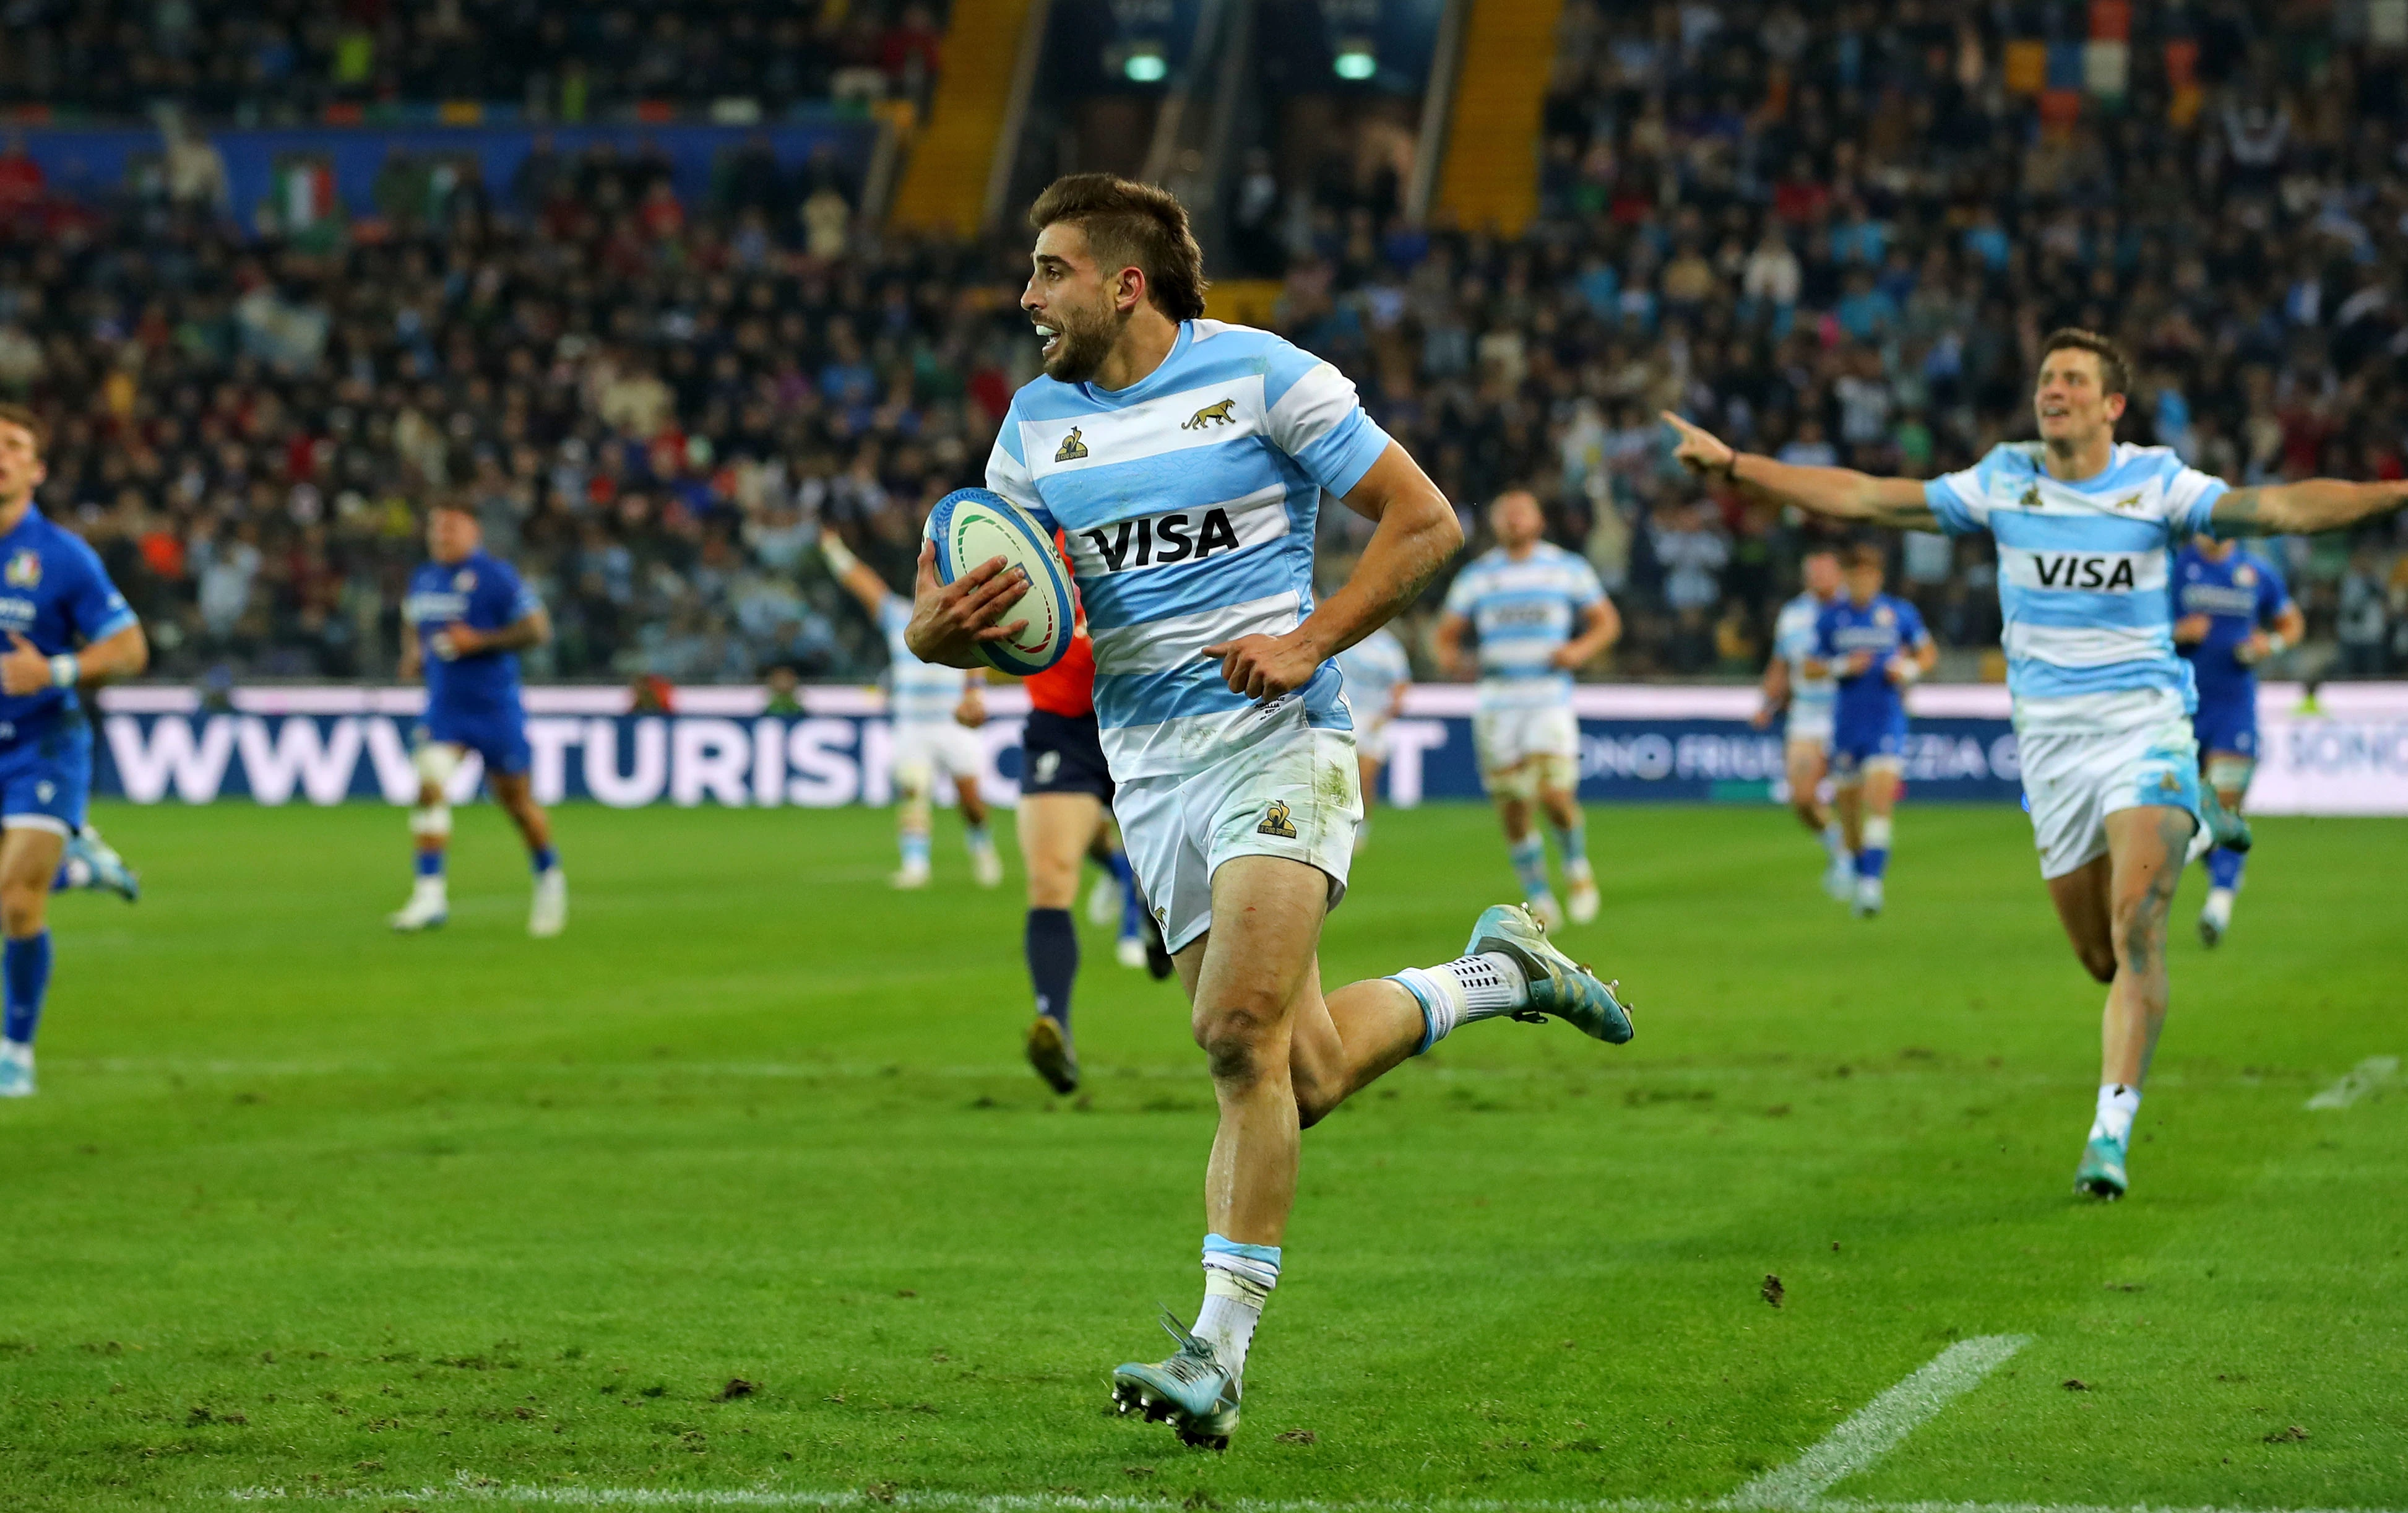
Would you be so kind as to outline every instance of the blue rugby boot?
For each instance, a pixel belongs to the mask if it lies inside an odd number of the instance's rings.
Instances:
[[[114,849],[108,845],[96,829],[87,824],[66,839],[61,868],[65,884],[71,887],[114,892],[129,902],[137,901],[140,893],[138,876]]]
[[[2118,1200],[2126,1194],[2128,1185],[2126,1164],[2127,1142],[2096,1135],[2086,1145],[2076,1175],[2074,1189],[2077,1195],[2091,1196],[2110,1202]]]
[[[1125,1363],[1113,1372],[1112,1396],[1119,1413],[1141,1412],[1148,1420],[1170,1422],[1183,1444],[1224,1451],[1240,1420],[1240,1379],[1222,1362],[1211,1344],[1190,1333],[1166,1309],[1161,1322],[1180,1347],[1174,1355],[1157,1363]]]
[[[1604,981],[1549,944],[1538,917],[1525,905],[1493,905],[1481,915],[1464,951],[1467,957],[1497,952],[1517,963],[1527,984],[1527,1004],[1511,1016],[1526,1022],[1540,1022],[1549,1015],[1563,1019],[1592,1037],[1618,1045],[1632,1040],[1635,1030],[1627,1008],[1617,998],[1618,984]]]

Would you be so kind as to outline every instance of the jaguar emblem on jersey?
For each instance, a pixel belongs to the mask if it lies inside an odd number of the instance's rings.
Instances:
[[[5,581],[11,587],[29,589],[38,586],[42,576],[41,557],[32,549],[21,549],[10,556],[5,568]]]
[[[2246,588],[2255,587],[2257,581],[2257,575],[2254,569],[2244,564],[2237,567],[2233,574],[2233,581],[2236,586]]]
[[[1291,818],[1292,813],[1289,804],[1283,800],[1274,800],[1268,807],[1263,819],[1256,829],[1259,833],[1283,839],[1297,839],[1298,832]]]
[[[2028,486],[2017,502],[2018,507],[2030,510],[2039,510],[2043,506],[2036,483]]]
[[[2119,512],[2137,510],[2142,506],[2143,496],[2136,494],[2114,501],[2110,508]]]
[[[1235,424],[1232,412],[1235,402],[1233,398],[1224,398],[1199,410],[1180,427],[1183,430],[1202,430],[1210,424],[1227,425]]]
[[[1054,454],[1054,461],[1058,463],[1088,457],[1090,452],[1082,439],[1082,427],[1073,426]]]

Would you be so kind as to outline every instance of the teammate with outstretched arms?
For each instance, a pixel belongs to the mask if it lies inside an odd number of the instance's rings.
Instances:
[[[1096,173],[1057,180],[1034,205],[1032,274],[1021,300],[1041,340],[1044,374],[1016,394],[988,464],[988,486],[1067,535],[1096,657],[1095,704],[1125,843],[1188,995],[1220,1111],[1205,1179],[1204,1302],[1194,1333],[1167,1319],[1179,1349],[1164,1362],[1126,1363],[1112,1375],[1117,1404],[1171,1422],[1190,1443],[1224,1444],[1238,1422],[1246,1349],[1283,1262],[1281,1247],[1296,1192],[1300,1132],[1362,1087],[1470,1018],[1558,1015],[1602,1040],[1627,1040],[1630,1023],[1609,987],[1549,945],[1535,919],[1517,905],[1489,909],[1458,959],[1324,991],[1315,955],[1325,915],[1343,897],[1360,806],[1352,723],[1331,659],[1408,605],[1461,543],[1454,511],[1409,455],[1373,423],[1337,370],[1269,333],[1203,319],[1201,258],[1179,201],[1160,189]],[[924,659],[971,667],[977,643],[1010,634],[1025,582],[997,557],[939,585],[932,548],[923,554],[910,644]],[[1325,489],[1376,525],[1351,578],[1317,605],[1312,595],[1313,526]]]
[[[2193,722],[2205,780],[2225,807],[2238,814],[2258,760],[2257,666],[2302,638],[2305,617],[2289,597],[2282,577],[2268,557],[2239,542],[2200,536],[2184,550],[2174,565],[2176,645],[2192,667],[2200,699]],[[2219,845],[2206,857],[2211,886],[2197,924],[2202,942],[2214,947],[2229,929],[2246,859],[2243,853]]]
[[[1878,915],[1884,907],[1885,872],[1892,843],[1893,812],[1900,793],[1908,727],[1903,690],[1936,663],[1937,650],[1914,605],[1883,592],[1885,565],[1880,547],[1861,542],[1849,552],[1845,594],[1823,609],[1817,620],[1815,651],[1804,666],[1809,677],[1834,680],[1836,690],[1831,747],[1840,820],[1853,872],[1852,910],[1860,919]]]
[[[910,600],[888,588],[876,570],[861,561],[832,529],[820,534],[821,552],[837,580],[853,596],[888,642],[887,680],[893,744],[892,773],[897,802],[898,870],[889,881],[898,890],[927,886],[932,875],[932,813],[936,779],[940,770],[953,780],[965,826],[965,842],[975,883],[982,888],[998,886],[1004,872],[989,829],[990,813],[977,782],[984,762],[983,742],[977,729],[985,721],[983,664],[966,678],[958,670],[929,664],[912,655],[904,639],[911,615]]]
[[[2185,466],[2171,451],[2115,443],[2132,369],[2108,338],[2067,328],[2046,338],[2033,396],[2039,439],[1998,445],[1974,468],[1928,482],[1794,465],[1735,450],[1701,428],[1667,412],[1684,465],[1760,497],[1842,521],[1960,534],[1985,529],[1997,540],[2009,683],[2042,874],[2079,960],[2109,988],[2102,1028],[2102,1072],[2097,1111],[2076,1177],[2076,1189],[2113,1200],[2128,1190],[2127,1150],[2144,1077],[2168,1010],[2166,940],[2171,901],[2187,855],[2214,843],[2247,843],[2247,831],[2199,787],[2192,671],[2176,653],[2169,569],[2175,546],[2196,535],[2304,534],[2341,528],[2408,503],[2408,483],[2322,480],[2238,489]]]
[[[140,672],[148,662],[148,643],[136,618],[89,544],[34,508],[34,493],[45,480],[46,428],[32,411],[0,404],[0,630],[7,645],[0,652],[0,1096],[30,1096],[36,1089],[33,1045],[51,976],[52,944],[47,923],[48,901],[68,842],[83,826],[91,773],[92,732],[76,690]]]
[[[1784,714],[1784,766],[1792,810],[1823,844],[1828,857],[1824,888],[1836,901],[1851,901],[1856,892],[1854,858],[1840,820],[1821,797],[1821,785],[1828,772],[1837,683],[1828,675],[1810,675],[1806,664],[1816,656],[1821,612],[1841,597],[1842,584],[1837,552],[1824,546],[1806,552],[1800,561],[1801,591],[1778,611],[1773,628],[1773,649],[1760,685],[1764,700],[1751,723],[1761,730]]]
[[[1530,910],[1552,929],[1561,927],[1567,906],[1572,923],[1588,923],[1598,912],[1599,896],[1585,847],[1584,821],[1578,803],[1579,728],[1572,704],[1573,672],[1608,649],[1620,635],[1619,616],[1587,560],[1543,540],[1544,516],[1533,494],[1514,488],[1498,497],[1488,512],[1495,547],[1464,568],[1450,586],[1433,638],[1438,656],[1451,673],[1479,678],[1473,736],[1484,784],[1497,807],[1512,867]],[[1543,814],[1555,835],[1566,882],[1566,905],[1558,905],[1551,886],[1545,848],[1533,823],[1533,808]],[[1477,634],[1476,658],[1462,648],[1466,632]]]
[[[447,857],[452,825],[448,788],[469,751],[480,756],[487,785],[517,828],[528,851],[534,881],[527,932],[537,938],[554,938],[565,929],[568,897],[548,815],[534,796],[517,655],[551,639],[550,620],[540,599],[509,565],[485,552],[476,514],[455,499],[432,506],[426,520],[430,560],[414,573],[403,609],[407,627],[398,670],[405,681],[424,675],[427,696],[423,735],[413,755],[420,786],[409,822],[415,840],[416,880],[409,900],[388,922],[399,932],[437,929],[448,920]]]

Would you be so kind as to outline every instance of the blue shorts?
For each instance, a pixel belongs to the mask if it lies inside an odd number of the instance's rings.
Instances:
[[[2193,728],[2201,755],[2220,751],[2256,758],[2258,753],[2256,701],[2252,699],[2201,702],[2193,716]]]
[[[90,726],[78,714],[53,721],[48,728],[0,746],[0,827],[50,830],[64,837],[72,835],[84,822],[92,775],[93,739]]]
[[[1024,766],[1020,789],[1024,795],[1053,793],[1087,793],[1111,806],[1116,788],[1100,745],[1097,720],[1093,714],[1071,716],[1042,710],[1031,710],[1024,731]]]
[[[1893,763],[1902,761],[1908,730],[1902,718],[1878,726],[1857,727],[1842,722],[1834,729],[1831,750],[1831,764],[1835,778],[1843,782],[1855,776],[1865,765],[1878,759]]]
[[[531,769],[531,749],[525,734],[525,720],[523,711],[461,712],[430,707],[425,714],[423,729],[428,741],[460,745],[479,754],[488,772],[517,776]]]

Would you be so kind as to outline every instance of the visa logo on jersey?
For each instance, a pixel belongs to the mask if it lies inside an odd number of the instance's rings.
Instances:
[[[1120,522],[1112,530],[1092,529],[1080,534],[1106,564],[1106,571],[1118,572],[1128,567],[1166,565],[1193,558],[1201,559],[1216,552],[1238,550],[1240,544],[1226,510],[1215,507],[1195,514],[1177,512]]]
[[[2129,555],[2095,555],[2033,553],[2033,570],[2039,587],[2102,592],[2130,592],[2137,587],[2137,573]]]

